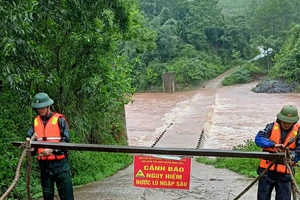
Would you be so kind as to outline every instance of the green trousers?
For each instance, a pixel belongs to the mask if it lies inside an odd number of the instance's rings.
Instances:
[[[43,190],[43,194],[44,200],[54,200],[54,195],[55,191],[54,188],[54,184],[57,184],[56,185],[60,199],[61,200],[74,200],[73,189],[72,181],[68,163],[67,162],[65,158],[64,160],[66,161],[49,161],[48,163],[42,162],[44,163],[40,163],[41,169],[41,183]]]

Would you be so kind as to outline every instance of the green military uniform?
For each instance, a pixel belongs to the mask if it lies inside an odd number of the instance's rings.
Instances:
[[[38,160],[40,168],[41,183],[43,190],[43,194],[44,200],[54,200],[54,184],[55,182],[59,194],[60,200],[74,200],[73,188],[70,171],[70,166],[68,162],[68,158],[67,157],[60,160]],[[44,93],[39,93],[35,95],[32,104],[32,108],[36,109],[48,107],[55,102],[51,99],[50,99],[48,95]],[[69,129],[66,120],[61,116],[58,121],[60,132],[61,138],[61,142],[70,142]],[[45,116],[41,116],[44,127],[53,114],[51,111]],[[59,149],[54,149],[52,153],[55,155],[67,155],[67,152]],[[34,126],[32,126],[28,132],[27,137],[31,138],[34,133]],[[36,154],[35,150],[32,155]]]

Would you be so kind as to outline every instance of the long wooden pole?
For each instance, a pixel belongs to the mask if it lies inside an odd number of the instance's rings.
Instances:
[[[250,183],[250,185],[245,188],[244,191],[243,191],[235,198],[233,199],[236,200],[240,199],[240,197],[244,195],[256,182],[262,178],[265,173],[267,173],[268,170],[274,165],[276,161],[274,161],[276,160],[272,161],[272,163],[266,168],[264,170],[260,175],[253,180],[254,181]]]
[[[21,167],[24,159],[26,157],[27,149],[24,149],[22,153],[18,163],[16,172],[15,173],[15,177],[12,184],[10,186],[6,191],[0,198],[0,200],[4,200],[14,188],[16,185],[21,175],[20,174]]]
[[[121,153],[128,153],[151,154],[177,155],[190,156],[201,156],[224,157],[228,157],[251,158],[261,158],[271,160],[280,160],[284,159],[285,155],[284,153],[255,152],[238,151],[226,150],[202,149],[184,148],[161,148],[155,147],[133,146],[124,146],[108,145],[88,144],[66,143],[60,143],[38,142],[34,141],[30,143],[32,148],[45,148],[56,149],[69,150],[92,151],[106,152]],[[21,146],[24,142],[13,142],[12,144],[15,146]]]

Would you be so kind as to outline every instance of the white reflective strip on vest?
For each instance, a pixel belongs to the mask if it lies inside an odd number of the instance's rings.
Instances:
[[[61,140],[61,137],[45,137],[47,141],[48,140]],[[45,139],[43,138],[37,138],[37,141],[42,141]]]
[[[61,137],[47,137],[47,140],[61,140]]]

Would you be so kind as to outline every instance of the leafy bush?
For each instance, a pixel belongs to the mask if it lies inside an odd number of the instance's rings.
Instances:
[[[264,69],[260,68],[253,64],[247,63],[240,67],[229,76],[225,78],[222,82],[223,85],[226,86],[237,84],[247,83],[254,79],[256,79],[256,76],[262,75],[266,73]]]
[[[85,152],[75,151],[71,152],[70,161],[71,167],[71,171],[73,178],[73,185],[79,185],[86,184],[91,182],[101,180],[105,178],[114,174],[120,170],[131,164],[133,160],[131,155],[125,154],[116,153],[94,152]]]
[[[31,113],[31,109],[26,109],[26,107],[17,104],[15,100],[21,98],[17,95],[4,88],[0,96],[0,108],[1,112],[0,121],[1,138],[0,143],[0,150],[2,153],[0,161],[0,194],[3,194],[8,188],[11,184],[15,177],[15,172],[22,151],[16,147],[15,148],[12,144],[13,141],[24,141],[27,132],[30,126]],[[19,181],[12,193],[10,194],[9,199],[20,199],[26,195],[24,192],[26,185],[26,175],[27,161],[26,158],[21,171],[21,176]],[[39,174],[34,172],[35,171],[36,167],[36,163],[35,163],[32,170],[33,172],[31,184],[31,191],[35,194],[39,189]]]
[[[275,55],[274,62],[275,60],[275,65],[271,68],[269,76],[273,79],[280,79],[284,80],[289,83],[296,82],[300,83],[299,82],[300,70],[300,56],[299,51],[300,41],[299,37],[300,29],[300,25],[299,24],[293,26],[289,33],[289,37],[284,44],[283,47],[278,54]]]
[[[234,72],[229,76],[225,78],[222,82],[222,85],[226,86],[242,83],[248,83],[250,78],[250,74],[248,70],[245,70],[241,68],[238,69],[238,70]]]
[[[203,163],[213,165],[217,168],[226,168],[238,173],[251,177],[255,177],[257,176],[256,172],[257,168],[259,165],[259,159],[239,158],[235,158],[219,157],[215,159],[213,159],[206,157],[200,157],[196,159],[198,160],[196,161]],[[244,144],[233,147],[233,150],[240,151],[260,151],[260,148],[256,146],[256,144],[251,140],[247,140]]]
[[[180,85],[185,86],[189,85],[192,86],[198,85],[204,81],[211,79],[219,75],[224,72],[227,68],[222,66],[216,62],[205,61],[212,58],[205,54],[204,58],[199,57],[189,58],[184,57],[176,59],[169,63],[167,67],[167,71],[174,72],[175,72],[176,76],[176,85]]]

